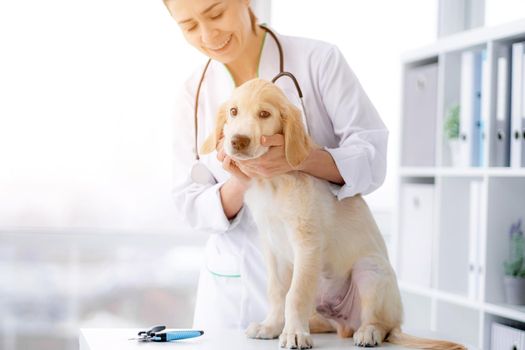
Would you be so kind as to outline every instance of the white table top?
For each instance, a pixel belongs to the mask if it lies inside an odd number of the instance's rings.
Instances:
[[[139,329],[117,329],[85,328],[80,330],[80,350],[88,350],[117,349],[121,350],[134,349],[142,349],[140,350],[175,348],[180,349],[218,350],[222,349],[235,350],[250,350],[273,349],[280,349],[277,339],[271,340],[264,340],[250,339],[246,337],[243,331],[238,331],[230,330],[219,333],[215,333],[206,332],[200,337],[165,343],[143,343],[127,340],[136,336]],[[354,346],[351,338],[341,339],[334,333],[330,334],[313,334],[314,349],[332,350],[339,349],[364,349]],[[373,349],[407,349],[386,343],[382,346]]]

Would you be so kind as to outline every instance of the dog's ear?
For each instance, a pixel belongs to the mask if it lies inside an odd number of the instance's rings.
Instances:
[[[310,144],[310,140],[305,131],[301,117],[301,111],[291,103],[287,103],[281,112],[283,127],[283,131],[285,142],[285,157],[290,165],[295,168],[305,160],[309,154]]]
[[[219,141],[223,136],[223,128],[227,120],[226,104],[222,104],[219,109],[217,114],[216,119],[215,129],[213,133],[208,136],[200,148],[199,153],[204,154],[210,153],[215,150]]]

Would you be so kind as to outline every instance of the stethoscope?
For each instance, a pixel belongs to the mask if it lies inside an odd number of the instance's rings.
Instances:
[[[198,106],[201,87],[205,77],[206,73],[211,62],[211,58],[207,61],[200,78],[195,99],[194,112],[194,147],[195,161],[192,167],[190,176],[193,182],[200,184],[213,184],[217,183],[216,179],[206,165],[201,162],[198,150]],[[263,25],[259,25],[273,38],[278,48],[279,54],[279,73],[270,82],[275,83],[280,77],[287,76],[292,80],[297,91],[300,101],[303,114],[303,121],[307,134],[309,132],[306,114],[306,110],[304,104],[302,91],[296,78],[292,73],[284,71],[284,56],[282,47],[276,35],[267,27]]]

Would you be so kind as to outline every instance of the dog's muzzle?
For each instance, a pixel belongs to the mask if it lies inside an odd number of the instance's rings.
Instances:
[[[250,138],[244,135],[241,135],[237,134],[232,137],[231,142],[231,146],[233,150],[237,152],[241,152],[243,151],[249,146],[250,142]]]

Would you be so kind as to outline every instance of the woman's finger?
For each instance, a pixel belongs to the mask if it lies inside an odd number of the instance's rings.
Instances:
[[[250,180],[250,178],[247,174],[243,173],[231,158],[227,156],[226,155],[222,163],[224,169],[233,175],[240,179],[245,181]]]
[[[260,166],[256,163],[251,162],[247,163],[244,161],[240,161],[242,162],[238,162],[238,164],[241,168],[241,166],[246,169],[255,170],[257,170]]]
[[[241,172],[245,174],[249,177],[251,178],[257,175],[257,173],[252,169],[244,166],[240,164],[238,164],[238,166]]]
[[[217,159],[221,162],[224,160],[225,156],[226,155],[224,151],[223,144],[224,139],[222,139],[218,142],[217,147]]]
[[[220,149],[217,154],[217,159],[221,162],[223,161],[226,155],[223,149]]]
[[[266,147],[275,146],[280,146],[284,145],[284,136],[281,134],[273,134],[275,135],[262,136],[261,139],[261,145]]]

